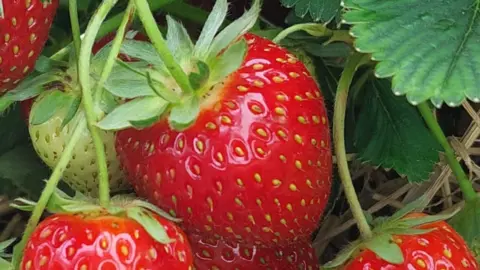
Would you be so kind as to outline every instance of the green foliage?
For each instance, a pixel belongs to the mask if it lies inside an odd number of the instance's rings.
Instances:
[[[314,21],[328,22],[334,18],[339,12],[340,6],[340,0],[280,0],[283,5],[289,8],[294,6],[295,15],[303,19],[308,13]]]
[[[380,80],[371,80],[367,81],[362,97],[355,129],[355,145],[358,151],[359,159],[370,164],[388,169],[392,168],[400,174],[406,176],[410,182],[419,182],[427,180],[433,169],[435,163],[439,161],[440,146],[432,136],[415,107],[411,106],[404,98],[393,95],[390,80],[384,79]]]
[[[444,102],[451,106],[459,105],[466,97],[476,102],[480,101],[480,92],[477,87],[480,83],[480,0],[464,0],[454,1],[444,0],[422,1],[401,0],[393,1],[371,0],[347,0],[343,3],[348,10],[343,18],[346,23],[352,24],[351,33],[356,38],[355,45],[358,50],[365,53],[372,53],[372,59],[380,62],[376,65],[376,76],[383,78],[393,76],[393,91],[398,95],[404,94],[412,104],[417,104],[429,99],[438,107]]]
[[[450,225],[459,233],[460,233],[478,259],[480,258],[480,198],[475,199],[477,200],[467,202],[463,209],[449,221]]]

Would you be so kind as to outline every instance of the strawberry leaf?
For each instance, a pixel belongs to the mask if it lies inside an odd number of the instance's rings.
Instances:
[[[169,238],[163,226],[147,211],[141,208],[136,207],[132,207],[127,209],[127,216],[132,219],[136,221],[157,241],[163,244],[167,244],[173,242],[173,240]]]
[[[318,21],[327,22],[331,21],[338,13],[340,9],[340,0],[281,0],[281,3],[288,8],[295,7],[295,15],[303,19],[309,13],[314,21]]]
[[[392,236],[389,234],[379,234],[381,235],[376,235],[372,239],[365,243],[365,247],[372,251],[381,258],[393,264],[399,264],[403,263],[404,259],[403,253],[398,245],[392,240]]]
[[[167,108],[168,102],[160,98],[156,97],[145,97],[143,98],[135,99],[119,106],[115,109],[97,124],[98,127],[105,130],[118,130],[127,128],[132,126],[132,121],[139,121],[151,119],[152,117],[161,115],[165,110]]]
[[[430,99],[438,107],[444,102],[451,106],[458,105],[467,98],[476,102],[480,102],[480,92],[477,87],[480,83],[480,24],[480,0],[463,0],[455,1],[443,0],[421,1],[400,0],[396,1],[368,0],[344,0],[344,5],[347,10],[343,20],[348,24],[352,24],[351,33],[356,39],[355,45],[358,51],[371,54],[373,59],[380,62],[376,65],[376,75],[381,78],[393,76],[393,91],[398,95],[405,95],[413,105]],[[395,33],[395,35],[389,35],[385,33]]]
[[[185,100],[184,100],[176,106],[172,108],[169,118],[169,122],[173,128],[179,131],[183,130],[193,123],[196,119],[200,111],[200,106],[199,99],[196,95],[192,95],[194,96],[185,97]]]
[[[202,59],[206,56],[209,49],[215,36],[220,28],[227,15],[228,9],[228,4],[227,0],[217,0],[215,4],[206,21],[204,25],[201,33],[195,45],[194,54],[198,58]]]
[[[471,201],[467,201],[465,205],[460,212],[455,215],[449,222],[452,227],[462,236],[472,250],[472,251],[476,252],[476,256],[480,256],[480,246],[478,241],[480,240],[480,197],[475,200]]]
[[[50,73],[46,73],[36,76],[31,75],[25,79],[14,89],[8,92],[0,98],[1,99],[5,99],[13,101],[22,101],[36,96],[40,94],[44,90],[44,86],[51,82],[63,80],[60,72],[52,72]]]
[[[390,89],[391,84],[387,79],[381,80],[370,80],[366,83],[355,130],[355,143],[358,150],[358,158],[362,161],[386,168],[392,168],[401,175],[405,175],[410,182],[419,182],[427,180],[435,165],[439,160],[440,147],[427,128],[415,107],[410,105],[404,98],[395,96]]]
[[[38,97],[35,104],[32,108],[31,115],[31,119],[30,123],[33,125],[39,125],[44,123],[50,119],[58,110],[63,108],[68,107],[73,103],[76,97],[74,95],[57,90],[52,90]]]
[[[210,80],[210,82],[212,85],[222,81],[226,77],[239,68],[243,62],[245,56],[247,51],[247,45],[244,39],[243,39],[231,45],[212,65],[213,65],[212,71],[213,70]],[[222,67],[217,69],[217,66]]]
[[[5,241],[1,242],[0,243],[0,256],[2,257],[6,254],[4,253],[7,248],[17,240],[14,238],[12,238]],[[4,269],[2,268],[0,268],[0,269]]]

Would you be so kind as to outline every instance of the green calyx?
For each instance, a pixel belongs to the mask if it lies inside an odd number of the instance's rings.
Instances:
[[[14,238],[12,238],[0,243],[0,269],[10,269],[11,264],[10,262],[6,260],[6,258],[10,258],[12,256],[9,254],[5,253],[5,250],[15,242],[17,240]]]
[[[116,108],[98,123],[99,127],[105,130],[119,130],[132,127],[139,129],[149,127],[163,117],[167,117],[171,127],[177,130],[184,130],[194,123],[199,114],[202,102],[209,98],[215,98],[215,93],[207,95],[213,89],[241,66],[247,51],[247,45],[242,36],[253,27],[259,16],[260,12],[261,0],[254,0],[250,9],[242,16],[221,30],[228,13],[228,5],[227,0],[218,0],[215,4],[209,16],[197,41],[194,43],[183,25],[171,17],[167,16],[168,29],[165,41],[169,52],[186,75],[188,87],[181,87],[185,82],[180,83],[178,78],[171,73],[172,67],[164,61],[167,57],[163,57],[155,43],[133,40],[125,40],[120,52],[140,61],[127,63],[118,61],[105,86],[106,90],[115,96],[132,100],[121,105]]]
[[[162,217],[171,222],[179,222],[182,220],[174,218],[159,208],[145,201],[139,199],[132,195],[118,195],[112,198],[108,207],[99,206],[98,199],[88,197],[78,192],[72,197],[68,195],[58,188],[52,195],[46,207],[49,212],[59,214],[76,214],[94,218],[111,215],[131,219],[137,221],[158,243],[167,244],[175,240],[169,238],[164,228],[154,216],[155,215]],[[32,211],[37,203],[20,197],[10,206],[23,211]],[[0,248],[2,247],[0,242]]]
[[[459,212],[459,208],[443,214],[419,216],[406,216],[416,212],[427,204],[426,197],[423,196],[402,208],[393,215],[389,217],[380,217],[370,220],[373,236],[368,239],[359,239],[353,242],[339,253],[335,259],[323,265],[322,269],[342,269],[351,259],[356,257],[360,253],[365,250],[369,250],[373,252],[380,258],[392,264],[404,264],[404,257],[402,251],[399,245],[395,240],[394,236],[409,235],[418,235],[428,233],[435,229],[429,229],[419,228],[419,226],[425,225],[432,223],[449,219]]]

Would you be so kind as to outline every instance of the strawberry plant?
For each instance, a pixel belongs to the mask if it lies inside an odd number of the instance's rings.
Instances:
[[[480,254],[478,196],[480,119],[479,0],[446,1],[310,0],[87,0],[32,0],[22,1],[0,0],[0,269],[8,269],[288,269],[478,269]]]

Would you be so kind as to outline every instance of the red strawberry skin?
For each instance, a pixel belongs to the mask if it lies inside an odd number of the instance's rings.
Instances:
[[[282,270],[311,270],[320,269],[319,262],[315,256],[315,252],[310,243],[304,242],[299,242],[287,247],[274,247],[270,248],[250,247],[235,243],[228,243],[212,238],[203,238],[197,235],[189,235],[189,242],[191,243],[194,260],[194,270],[209,270],[213,269],[220,270]]]
[[[308,238],[315,228],[324,210],[330,193],[332,169],[332,158],[329,128],[323,97],[315,81],[309,74],[305,66],[286,50],[277,46],[270,41],[247,33],[248,49],[243,65],[225,81],[220,90],[203,101],[200,115],[194,124],[182,132],[172,130],[165,118],[153,126],[142,130],[128,129],[117,132],[117,152],[130,181],[139,195],[146,197],[151,202],[182,219],[186,230],[208,235],[214,234],[227,240],[268,245],[285,243]]]
[[[403,264],[398,265],[389,263],[379,258],[371,250],[366,250],[357,255],[344,269],[347,270],[370,269],[385,269],[394,270],[415,269],[438,270],[478,269],[478,265],[473,255],[460,235],[446,222],[442,221],[419,226],[418,228],[425,229],[435,229],[429,233],[418,235],[402,235],[394,236],[401,249],[405,259]],[[424,214],[417,213],[408,215],[408,217],[422,216]]]
[[[0,19],[0,95],[16,87],[30,71],[34,69],[35,63],[39,56],[47,40],[50,29],[59,4],[59,0],[49,0],[42,2],[42,0],[2,0],[4,11],[4,17]]]
[[[112,216],[84,217],[78,215],[64,214],[58,214],[45,219],[36,229],[27,244],[20,270],[66,270],[79,269],[83,270],[114,269],[136,270],[140,269],[159,270],[191,270],[193,258],[188,240],[183,232],[177,227],[168,221],[158,216],[155,217],[162,224],[170,238],[176,240],[167,246],[157,242],[135,221],[125,218]]]

